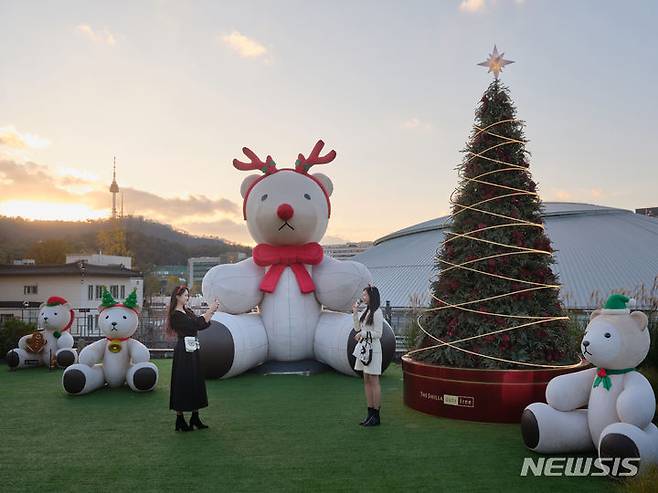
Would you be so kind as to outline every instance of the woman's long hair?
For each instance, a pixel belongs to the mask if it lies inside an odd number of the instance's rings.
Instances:
[[[185,293],[185,291],[190,291],[186,285],[180,285],[175,288],[172,292],[167,310],[165,321],[165,330],[168,335],[173,336],[177,335],[175,331],[171,325],[171,319],[173,315],[176,310],[178,302],[177,297]],[[191,316],[196,316],[192,310],[185,306],[184,309],[187,314]]]
[[[360,322],[366,320],[365,325],[373,325],[373,317],[374,313],[380,306],[380,294],[377,287],[368,285],[365,289],[369,297],[369,301],[368,305],[366,309],[360,318]]]

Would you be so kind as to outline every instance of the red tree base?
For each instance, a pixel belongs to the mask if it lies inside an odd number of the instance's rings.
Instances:
[[[415,361],[405,355],[402,359],[404,382],[404,403],[415,410],[441,417],[475,421],[507,423],[519,423],[522,412],[526,406],[534,402],[545,402],[545,390],[549,381],[559,375],[585,369],[590,365],[584,360],[576,367],[565,369],[510,370],[470,369],[441,366]]]

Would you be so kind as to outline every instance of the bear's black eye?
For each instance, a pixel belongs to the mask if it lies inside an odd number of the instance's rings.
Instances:
[[[606,332],[604,335],[605,338],[610,338],[611,336],[611,334]]]
[[[309,194],[307,193],[305,193],[304,196],[304,198],[308,199],[306,200],[311,200],[311,198]]]
[[[57,312],[56,313],[55,311],[54,316],[57,316]]]
[[[265,201],[268,197],[268,194],[264,194],[263,196],[262,194],[261,201]]]
[[[109,319],[109,315],[105,315],[107,316],[104,318]]]
[[[127,319],[127,318],[124,314],[123,319]]]

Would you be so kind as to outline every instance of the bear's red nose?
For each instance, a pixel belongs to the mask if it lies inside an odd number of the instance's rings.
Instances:
[[[283,204],[282,204],[278,207],[277,212],[278,217],[285,221],[286,221],[293,217],[294,213],[292,206],[286,203],[285,203]]]

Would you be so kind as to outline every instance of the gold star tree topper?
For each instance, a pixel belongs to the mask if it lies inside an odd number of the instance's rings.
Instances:
[[[495,79],[498,79],[500,73],[505,65],[510,64],[515,62],[503,58],[504,53],[499,53],[495,44],[493,51],[489,56],[489,57],[486,61],[476,64],[480,66],[488,67],[488,73],[493,72]]]

